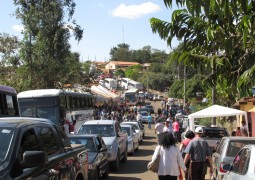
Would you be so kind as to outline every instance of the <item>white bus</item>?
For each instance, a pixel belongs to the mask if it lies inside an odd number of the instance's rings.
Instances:
[[[138,94],[138,89],[130,89],[124,92],[124,98],[126,105],[130,106],[135,105],[137,104],[138,100],[137,96]]]
[[[17,98],[17,94],[15,89],[9,86],[1,85],[0,86],[0,117],[14,117],[19,116],[19,111]]]
[[[127,78],[122,78],[121,81],[121,87],[125,89],[128,89],[128,84],[130,80],[131,82],[131,79]]]
[[[128,89],[133,89],[131,88],[135,89],[134,88],[139,90],[143,90],[144,88],[143,84],[140,83],[136,81],[132,80],[128,81]]]
[[[86,120],[93,119],[94,100],[93,96],[89,93],[80,93],[71,91],[67,91],[62,89],[40,89],[38,90],[31,90],[22,92],[18,94],[18,100],[20,111],[21,116],[26,117],[34,117],[50,119],[53,123],[59,125],[64,128],[66,133],[76,132],[78,129]]]
[[[117,80],[110,78],[105,78],[104,80],[104,84],[106,88],[110,90],[117,89]]]

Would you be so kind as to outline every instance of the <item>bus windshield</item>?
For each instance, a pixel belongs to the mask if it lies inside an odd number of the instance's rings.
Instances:
[[[19,99],[19,103],[21,116],[25,117],[29,117],[44,118],[49,119],[55,123],[53,124],[59,124],[58,119],[59,119],[59,115],[60,113],[58,108],[57,107],[55,102],[56,102],[55,97],[46,97],[44,98],[33,98]]]

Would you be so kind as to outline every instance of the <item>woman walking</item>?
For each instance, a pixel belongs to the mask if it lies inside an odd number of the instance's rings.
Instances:
[[[177,180],[177,179],[180,174],[180,168],[184,171],[186,171],[186,167],[185,167],[183,159],[179,150],[176,146],[175,144],[175,140],[172,134],[172,133],[165,132],[160,135],[162,135],[162,139],[160,140],[159,144],[155,149],[154,153],[151,160],[155,160],[157,156],[157,155],[159,151],[160,159],[158,173],[158,179],[161,180]]]
[[[185,155],[184,151],[187,146],[191,140],[195,137],[195,133],[193,131],[189,130],[188,130],[185,135],[185,139],[181,142],[180,149],[183,159],[184,159]],[[189,161],[184,165],[186,165],[187,171],[185,173],[185,179],[188,180],[188,172],[190,161]]]

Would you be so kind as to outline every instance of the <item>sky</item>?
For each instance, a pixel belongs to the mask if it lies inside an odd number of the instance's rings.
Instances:
[[[81,57],[81,61],[85,61],[89,60],[96,61],[110,61],[110,53],[111,48],[115,47],[119,44],[125,43],[129,45],[131,50],[138,50],[149,45],[154,49],[162,50],[168,53],[172,50],[171,49],[164,40],[161,39],[158,34],[153,33],[148,20],[153,17],[166,21],[170,23],[172,10],[165,7],[163,0],[73,0],[76,4],[75,12],[73,17],[83,30],[83,38],[79,43],[72,38],[70,40],[71,47],[72,51],[80,53]],[[1,1],[0,12],[0,33],[6,33],[17,36],[22,39],[21,30],[22,32],[22,25],[20,21],[16,19],[16,17],[10,14],[14,14],[16,8],[13,4],[13,0],[6,0]],[[178,41],[174,41],[172,44],[173,49],[178,45]],[[174,5],[172,9],[177,9]]]

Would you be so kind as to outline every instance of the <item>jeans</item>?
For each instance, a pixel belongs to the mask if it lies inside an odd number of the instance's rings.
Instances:
[[[207,165],[206,162],[192,162],[190,163],[189,172],[189,180],[204,180],[205,178],[206,173],[207,169]]]
[[[151,122],[148,122],[148,128],[151,129]]]
[[[177,176],[163,175],[159,175],[158,178],[160,180],[177,180]]]

